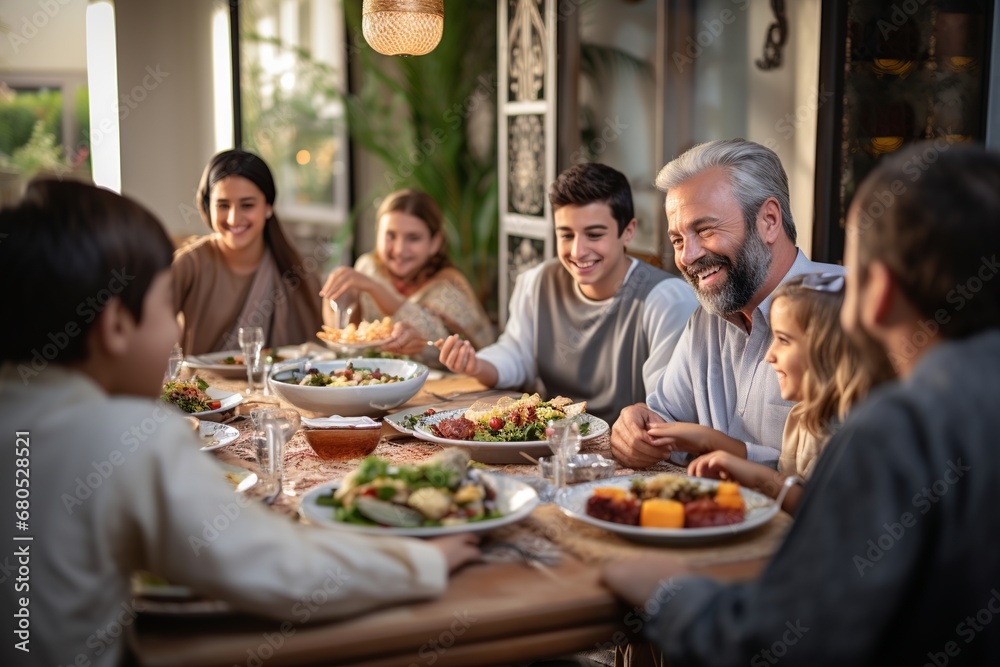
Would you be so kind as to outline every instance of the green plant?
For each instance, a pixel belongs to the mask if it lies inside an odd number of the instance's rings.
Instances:
[[[407,186],[424,190],[442,206],[452,260],[468,278],[491,313],[496,307],[498,220],[496,131],[488,126],[488,146],[479,150],[470,137],[470,123],[478,114],[493,112],[489,119],[495,118],[496,91],[496,7],[494,3],[469,2],[446,2],[444,32],[440,44],[428,55],[410,58],[390,58],[376,53],[364,42],[361,33],[361,2],[345,3],[352,43],[349,53],[358,60],[362,74],[361,86],[347,100],[348,130],[356,145],[379,160],[385,170],[384,184],[374,192],[361,197],[362,202]]]
[[[10,165],[19,173],[26,178],[43,171],[52,172],[59,172],[69,170],[70,166],[64,158],[62,146],[56,142],[56,137],[46,129],[45,121],[39,119],[35,124],[31,135],[27,143],[15,149],[9,159]]]
[[[56,142],[61,141],[62,95],[61,91],[44,89],[31,92],[17,92],[11,91],[0,100],[0,153],[10,156],[19,148],[25,145],[36,131],[46,134],[51,134]],[[41,130],[37,130],[38,123],[42,124]]]

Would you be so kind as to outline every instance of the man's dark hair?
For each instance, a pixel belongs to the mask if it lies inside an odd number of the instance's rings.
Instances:
[[[857,218],[859,279],[864,280],[871,262],[883,262],[893,274],[902,292],[924,318],[939,325],[945,338],[963,338],[1000,325],[1000,266],[996,260],[1000,250],[1000,156],[979,146],[961,146],[938,142],[919,142],[882,161],[857,190],[854,204]]]
[[[173,245],[159,221],[145,208],[126,198],[94,186],[72,181],[36,180],[29,185],[23,198],[16,205],[0,210],[0,282],[8,287],[4,300],[9,319],[0,329],[0,361],[30,361],[37,353],[43,362],[67,363],[86,359],[88,332],[108,300],[117,296],[138,323],[142,317],[143,300],[154,278],[172,264]]]
[[[629,223],[634,217],[634,209],[631,189],[627,179],[622,173],[606,165],[598,163],[582,163],[569,168],[560,174],[551,186],[549,197],[553,212],[567,205],[584,206],[593,203],[604,203],[608,205],[618,225],[618,236],[622,234]]]

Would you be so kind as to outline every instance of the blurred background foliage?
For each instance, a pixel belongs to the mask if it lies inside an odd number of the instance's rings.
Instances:
[[[74,169],[89,170],[89,108],[86,88],[78,88],[72,106],[76,125],[79,129],[79,149],[67,155],[63,145],[63,93],[59,90],[43,89],[28,91],[18,91],[5,87],[0,93],[0,166],[18,173],[21,178],[27,179],[40,172],[59,172]]]

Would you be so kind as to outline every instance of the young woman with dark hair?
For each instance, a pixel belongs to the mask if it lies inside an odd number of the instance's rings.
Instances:
[[[265,346],[296,344],[313,339],[322,322],[321,303],[316,297],[320,285],[285,235],[273,209],[276,193],[273,177],[265,162],[254,154],[239,150],[230,150],[214,155],[203,172],[196,196],[196,206],[212,233],[176,251],[173,267],[174,305],[183,318],[182,343],[184,351],[191,354],[236,349],[238,328],[245,326],[260,326],[265,330]]]

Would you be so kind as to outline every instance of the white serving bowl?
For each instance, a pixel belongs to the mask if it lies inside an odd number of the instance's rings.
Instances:
[[[422,387],[427,378],[428,368],[423,364],[410,360],[355,358],[357,359],[312,362],[311,367],[327,374],[343,369],[348,362],[358,369],[379,369],[386,374],[408,378],[400,382],[366,386],[334,387],[303,386],[285,381],[295,377],[301,379],[304,374],[304,360],[275,365],[268,378],[269,386],[274,393],[295,407],[303,410],[321,413],[325,416],[335,415],[346,416],[370,416],[383,413],[404,403],[415,395]]]

